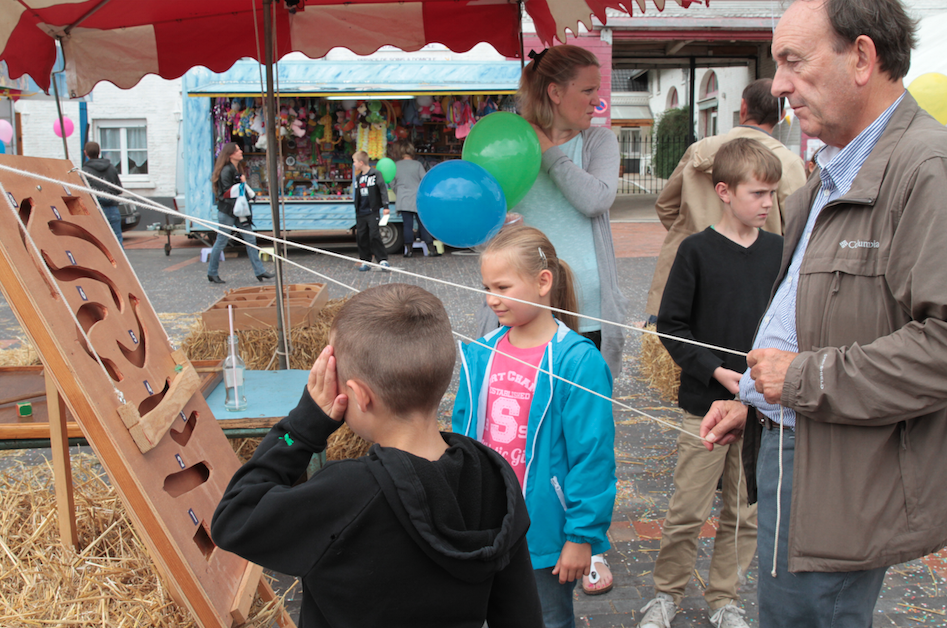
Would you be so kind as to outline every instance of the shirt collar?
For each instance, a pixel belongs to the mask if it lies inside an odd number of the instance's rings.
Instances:
[[[880,138],[888,124],[894,112],[902,101],[906,91],[851,142],[843,148],[828,146],[819,151],[816,158],[821,170],[821,175],[824,186],[837,189],[842,196],[847,193],[855,177]]]

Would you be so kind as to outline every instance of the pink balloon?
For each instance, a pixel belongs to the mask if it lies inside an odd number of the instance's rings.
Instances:
[[[58,119],[54,121],[53,126],[53,130],[57,137],[63,137],[63,129],[65,130],[65,137],[70,137],[74,130],[74,125],[70,118],[63,116],[63,127],[64,128],[60,128],[60,123]]]
[[[6,120],[0,119],[0,141],[6,144],[10,142],[13,138],[14,130],[11,124]]]

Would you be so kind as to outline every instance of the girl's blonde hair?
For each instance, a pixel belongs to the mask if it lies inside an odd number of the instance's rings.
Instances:
[[[576,78],[580,70],[591,66],[600,67],[600,63],[593,53],[578,46],[566,44],[552,47],[535,56],[522,73],[516,99],[518,111],[526,120],[544,129],[551,129],[554,118],[553,104],[548,95],[548,86],[553,83],[563,87]]]
[[[547,268],[552,274],[553,282],[550,294],[552,307],[570,312],[577,312],[578,308],[573,274],[569,266],[557,256],[555,249],[544,233],[538,229],[523,225],[505,226],[496,237],[489,242],[482,254],[487,255],[503,252],[509,253],[509,259],[518,273],[526,277],[534,277]],[[558,312],[553,314],[572,330],[578,331],[578,317],[574,314],[565,314]]]

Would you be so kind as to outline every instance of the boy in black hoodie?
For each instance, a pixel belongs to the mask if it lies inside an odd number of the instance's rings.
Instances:
[[[122,185],[117,170],[110,160],[100,157],[100,146],[97,142],[91,141],[85,145],[83,152],[87,159],[83,165],[82,170],[109,183],[108,184],[89,178],[89,185],[92,189],[105,192],[114,195],[122,195]],[[119,243],[124,243],[121,229],[121,217],[117,201],[109,198],[99,197],[99,203]]]
[[[437,409],[452,376],[455,353],[448,316],[439,299],[417,286],[389,284],[371,288],[351,298],[339,311],[330,330],[330,343],[315,362],[298,406],[268,433],[252,458],[232,479],[213,518],[212,537],[218,546],[268,568],[303,578],[303,599],[299,625],[343,627],[387,626],[481,628],[485,619],[491,627],[542,627],[542,616],[525,538],[529,522],[515,472],[496,452],[462,435],[438,432]],[[313,453],[324,451],[328,438],[345,420],[355,433],[375,443],[366,457],[329,463],[309,480],[296,486]]]

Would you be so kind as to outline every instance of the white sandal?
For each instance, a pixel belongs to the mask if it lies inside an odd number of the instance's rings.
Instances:
[[[583,577],[582,589],[584,593],[588,595],[598,595],[606,593],[612,589],[614,585],[614,576],[611,583],[606,587],[598,589],[592,589],[588,588],[588,584],[597,584],[601,578],[601,575],[597,569],[596,565],[600,563],[608,567],[610,567],[602,554],[592,556],[589,576]]]

